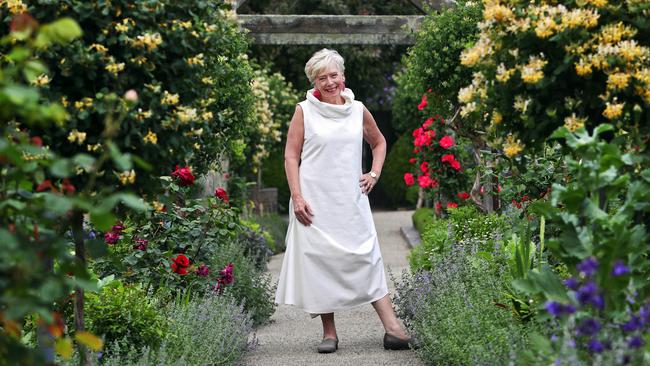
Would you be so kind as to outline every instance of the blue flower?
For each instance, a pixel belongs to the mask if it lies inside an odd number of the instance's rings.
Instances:
[[[645,344],[644,340],[639,336],[633,336],[628,342],[628,346],[631,348],[637,349],[641,347]]]
[[[592,318],[587,318],[582,321],[577,328],[577,335],[592,336],[596,334],[600,331],[601,327],[600,323],[596,319]]]
[[[594,257],[589,257],[585,259],[582,262],[577,265],[577,269],[581,272],[580,273],[587,277],[590,277],[594,275],[598,268],[598,263]]]
[[[612,270],[612,274],[614,277],[618,277],[629,273],[630,271],[629,269],[622,260],[619,260],[615,261],[614,266]]]
[[[641,328],[643,325],[641,321],[641,317],[633,315],[628,322],[622,324],[621,329],[626,332],[632,332],[636,330]]]
[[[600,341],[596,339],[591,339],[588,344],[588,348],[590,352],[597,353],[601,353],[604,351],[604,347]]]
[[[599,293],[598,287],[596,285],[593,281],[589,281],[579,288],[577,292],[577,298],[581,305],[593,304],[596,308],[602,309],[604,306],[604,299]]]
[[[563,314],[564,307],[561,303],[554,301],[548,301],[545,305],[545,307],[546,311],[555,317],[559,317]]]
[[[579,285],[579,283],[577,279],[573,277],[570,278],[564,281],[565,286],[570,289],[574,291],[575,291],[578,289]]]

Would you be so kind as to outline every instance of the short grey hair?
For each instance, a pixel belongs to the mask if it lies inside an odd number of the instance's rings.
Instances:
[[[317,77],[318,73],[327,68],[330,64],[334,64],[342,74],[345,70],[343,57],[335,50],[324,48],[313,54],[313,56],[308,61],[305,66],[305,73],[311,84],[313,84],[316,77]]]

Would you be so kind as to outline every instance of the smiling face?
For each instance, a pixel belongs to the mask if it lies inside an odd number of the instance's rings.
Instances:
[[[320,71],[314,80],[314,87],[319,90],[324,99],[334,99],[338,97],[343,90],[343,83],[345,80],[344,74],[337,68],[335,64],[331,63],[328,67]]]

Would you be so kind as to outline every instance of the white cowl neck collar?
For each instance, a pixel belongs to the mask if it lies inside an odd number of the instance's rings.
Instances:
[[[345,103],[341,105],[325,103],[316,98],[313,94],[314,89],[308,90],[306,95],[307,99],[317,112],[327,118],[343,118],[349,116],[352,111],[352,106],[355,96],[351,89],[347,88],[339,94],[345,99]]]

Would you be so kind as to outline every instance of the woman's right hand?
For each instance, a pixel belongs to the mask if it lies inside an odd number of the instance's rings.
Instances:
[[[303,198],[301,195],[296,197],[292,197],[293,206],[295,215],[299,222],[308,227],[312,222],[311,217],[314,216],[310,206]]]

